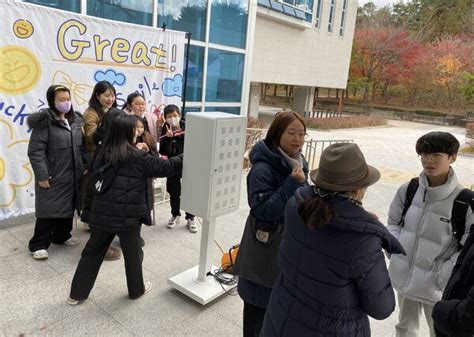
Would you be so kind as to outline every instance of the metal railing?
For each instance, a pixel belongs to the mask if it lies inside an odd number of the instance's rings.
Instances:
[[[342,139],[334,140],[319,140],[312,139],[305,141],[302,151],[308,163],[309,169],[316,169],[319,163],[319,159],[320,155],[326,147],[332,144],[337,143],[352,143],[354,140],[340,140]]]

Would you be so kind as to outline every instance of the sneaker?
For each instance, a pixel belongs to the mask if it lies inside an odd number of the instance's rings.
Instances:
[[[169,220],[167,226],[167,227],[171,229],[172,228],[176,226],[179,222],[180,218],[179,214],[178,216],[172,216]]]
[[[68,304],[72,306],[74,306],[78,304],[79,304],[80,301],[75,299],[72,299],[70,296],[67,301]]]
[[[190,232],[193,233],[197,233],[198,231],[198,227],[195,222],[194,219],[187,219],[187,223],[186,225]]]
[[[80,243],[79,239],[75,238],[77,237],[71,237],[67,240],[62,243],[69,246],[74,246],[79,244]]]
[[[152,283],[150,282],[145,282],[144,285],[144,295],[151,291],[152,287]]]
[[[41,249],[34,252],[32,252],[32,257],[37,260],[41,260],[49,258],[48,257],[48,253],[45,249]]]

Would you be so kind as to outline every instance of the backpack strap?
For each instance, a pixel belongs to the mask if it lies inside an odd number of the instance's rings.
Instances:
[[[410,206],[418,188],[419,184],[419,179],[420,178],[416,177],[411,179],[407,188],[405,200],[400,222],[397,224],[403,228],[405,220],[405,216]]]
[[[452,230],[453,234],[457,240],[460,247],[462,247],[460,242],[465,231],[466,221],[466,216],[468,208],[474,209],[474,191],[464,188],[458,195],[454,201],[452,210],[451,221]]]

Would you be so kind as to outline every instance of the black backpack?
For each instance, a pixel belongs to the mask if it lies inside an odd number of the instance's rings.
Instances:
[[[469,205],[473,211],[474,209],[474,192],[466,188],[458,194],[454,201],[451,216],[451,223],[452,231],[454,236],[457,240],[460,247],[463,247],[460,243],[465,231],[466,214],[469,207]],[[419,185],[419,178],[418,177],[411,179],[407,189],[405,201],[401,219],[398,225],[402,227],[404,226],[405,216],[411,204]]]

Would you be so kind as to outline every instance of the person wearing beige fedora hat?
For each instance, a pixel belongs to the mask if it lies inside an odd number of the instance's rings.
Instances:
[[[250,209],[236,260],[234,271],[239,276],[238,293],[244,302],[243,323],[244,337],[259,336],[266,308],[273,286],[280,271],[279,264],[277,257],[283,230],[283,218],[285,205],[299,187],[307,185],[308,165],[301,152],[306,134],[306,127],[302,118],[296,112],[281,112],[276,116],[268,130],[265,139],[257,143],[251,151],[250,156],[252,167],[247,177],[248,200]]]
[[[395,309],[395,298],[385,262],[383,249],[392,254],[405,253],[400,244],[376,218],[361,206],[366,188],[379,180],[380,174],[378,170],[368,165],[358,146],[352,143],[337,143],[329,146],[322,153],[318,169],[311,172],[310,177],[315,185],[299,188],[288,202],[285,209],[285,228],[279,254],[281,273],[274,287],[266,313],[260,337],[281,336],[348,336],[355,337],[370,336],[369,316],[380,320],[388,317]]]
[[[406,251],[408,256],[390,256],[389,273],[394,287],[398,294],[399,316],[395,328],[397,337],[415,337],[421,335],[419,331],[421,312],[423,311],[429,330],[430,337],[434,337],[437,333],[432,318],[433,306],[442,299],[443,292],[460,253],[460,248],[468,237],[470,225],[474,222],[474,216],[471,207],[467,207],[459,223],[456,219],[454,205],[458,203],[458,199],[464,188],[459,184],[454,170],[451,165],[456,161],[460,143],[451,133],[436,131],[421,136],[416,143],[415,149],[421,160],[422,171],[417,179],[403,184],[398,190],[390,206],[388,217],[388,229],[400,242]],[[456,228],[455,224],[464,224],[464,228]],[[416,180],[416,186],[411,182]],[[410,189],[413,193],[409,196]]]

